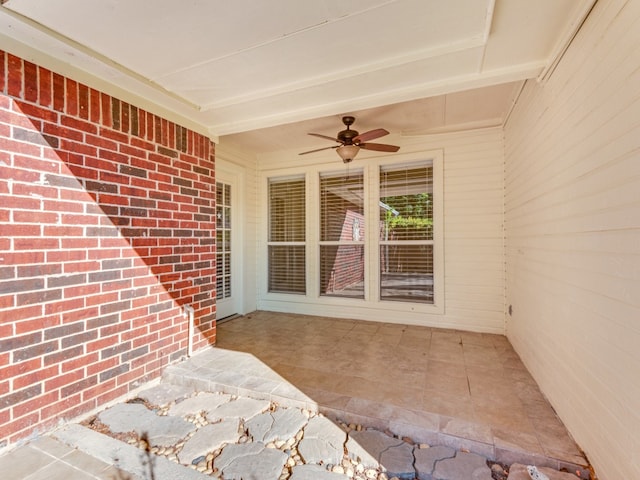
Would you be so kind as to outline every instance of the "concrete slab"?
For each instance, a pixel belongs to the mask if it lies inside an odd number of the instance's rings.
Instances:
[[[170,408],[168,412],[169,415],[183,417],[187,415],[194,415],[200,412],[208,413],[225,404],[232,400],[232,396],[227,394],[205,392],[191,397],[177,403]]]
[[[395,476],[399,478],[413,478],[415,474],[413,453],[413,447],[402,440],[390,436],[378,430],[365,430],[363,431],[353,431],[349,433],[349,438],[346,445],[350,457],[358,460],[366,467],[378,468],[381,466],[386,469],[390,477]]]
[[[124,433],[133,431],[139,436],[146,434],[151,446],[171,446],[196,429],[195,425],[178,417],[164,416],[159,416],[141,404],[132,404],[127,403],[116,405],[98,414],[98,419],[107,426],[113,433]]]
[[[399,445],[388,449],[380,453],[380,463],[385,470],[386,470],[389,477],[396,477],[400,479],[412,480],[415,476],[414,459],[413,453],[414,447],[404,442]]]
[[[222,473],[225,480],[277,480],[282,473],[283,468],[287,460],[287,455],[278,449],[268,448],[263,444],[258,442],[253,443],[228,445],[214,461],[214,467],[218,468]]]
[[[272,412],[265,412],[252,418],[245,423],[249,433],[255,441],[261,442],[266,444],[273,441],[282,440],[287,440],[293,437],[307,424],[308,418],[302,411],[296,408],[280,408]]]
[[[142,391],[138,395],[138,397],[143,399],[153,405],[161,407],[165,406],[173,402],[186,397],[192,394],[194,390],[189,387],[180,386],[169,384],[160,384]]]
[[[415,467],[418,479],[421,480],[432,480],[433,476],[432,476],[437,462],[449,458],[454,458],[456,454],[456,450],[452,448],[444,446],[435,446],[433,447],[420,449],[418,448],[414,449]]]
[[[213,410],[207,414],[207,420],[212,423],[221,420],[239,418],[246,421],[263,412],[269,409],[271,403],[267,400],[260,400],[242,397],[224,404]]]
[[[576,480],[577,476],[571,473],[562,472],[546,467],[536,467],[539,472],[544,475],[550,480]],[[527,470],[527,466],[520,464],[512,464],[509,470],[508,480],[533,480]]]
[[[216,424],[212,424],[202,427],[187,441],[178,455],[181,464],[190,465],[194,459],[203,456],[220,448],[224,445],[237,442],[240,437],[239,429],[240,419],[230,419]]]
[[[491,470],[488,466],[484,457],[472,453],[458,452],[455,457],[437,461],[433,474],[433,480],[459,480],[463,479],[474,480],[492,480]]]
[[[319,465],[301,465],[293,467],[291,476],[288,480],[347,480],[349,477],[345,475],[328,471],[323,467]]]
[[[154,475],[150,477],[150,465],[147,457],[143,451],[135,447],[77,424],[69,424],[51,433],[51,436],[74,448],[94,457],[99,460],[142,479],[151,478],[158,480],[202,480],[203,476],[194,470],[170,461],[166,457],[154,456],[151,467]]]
[[[318,415],[310,419],[304,430],[304,435],[298,446],[298,451],[307,464],[338,464],[342,461],[344,454],[344,446],[347,439],[347,434],[340,427],[330,420],[323,416]]]
[[[78,468],[70,464],[60,461],[56,461],[49,465],[45,470],[41,470],[28,477],[28,480],[49,480],[53,479],[76,480],[95,480],[96,476],[85,472]],[[18,480],[19,477],[5,477],[14,480]]]
[[[0,471],[3,477],[19,479],[24,478],[28,475],[43,469],[52,463],[54,458],[45,453],[34,448],[30,445],[13,450],[0,457]]]

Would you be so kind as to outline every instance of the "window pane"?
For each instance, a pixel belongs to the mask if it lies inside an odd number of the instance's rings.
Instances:
[[[333,246],[320,246],[320,256],[321,260],[320,271],[321,295],[346,297],[355,298],[364,298],[364,245],[351,245]]]
[[[305,265],[305,247],[303,243],[305,239],[305,181],[303,177],[283,179],[269,179],[269,235],[268,258],[268,292],[305,294],[306,290]]]
[[[361,170],[347,174],[328,174],[320,176],[320,239],[321,243],[320,248],[320,295],[356,298],[364,298],[364,236],[365,228],[363,174]]]
[[[424,166],[392,170],[384,169],[380,171],[380,216],[381,222],[380,239],[384,241],[389,240],[433,240],[433,189],[432,166]]]
[[[269,241],[274,242],[299,242],[305,240],[305,183],[304,179],[289,179],[287,180],[270,181],[269,188]]]
[[[433,245],[400,245],[380,245],[380,297],[384,300],[390,300],[433,303]]]
[[[363,177],[362,172],[356,173],[351,172],[348,176],[341,175],[337,176],[322,176],[320,180],[321,222],[321,241],[361,241],[365,230],[363,204]]]
[[[426,163],[422,165],[382,168],[380,172],[380,257],[380,299],[387,300],[433,303],[433,169],[431,164]]]
[[[268,288],[270,292],[291,293],[298,293],[303,294],[306,292],[305,273],[305,247],[288,245],[282,246],[272,246],[268,246],[268,267],[269,271]]]

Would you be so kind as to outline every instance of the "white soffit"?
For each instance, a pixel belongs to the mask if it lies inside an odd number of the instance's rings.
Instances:
[[[281,124],[534,77],[550,63],[555,45],[590,0],[319,0],[311,2],[296,0],[239,0],[231,2],[218,0],[147,0],[5,0],[0,11],[0,28],[10,24],[12,39],[54,57],[74,68],[116,85],[193,121],[215,136]]]

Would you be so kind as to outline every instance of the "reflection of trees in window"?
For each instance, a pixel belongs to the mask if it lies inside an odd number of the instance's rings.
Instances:
[[[421,166],[403,167],[387,167],[380,170],[380,298],[389,300],[433,303],[433,189],[432,166],[425,164]]]

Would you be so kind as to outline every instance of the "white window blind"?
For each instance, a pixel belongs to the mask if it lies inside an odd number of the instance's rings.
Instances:
[[[219,300],[231,297],[231,190],[231,186],[217,181],[216,186],[216,298]]]
[[[305,181],[303,177],[276,179],[269,179],[269,228],[268,251],[268,292],[306,294],[305,267]]]
[[[379,231],[380,296],[381,300],[404,301],[430,303],[434,303],[433,206],[433,169],[430,163],[400,167],[389,166],[380,169],[380,220]]]
[[[364,298],[364,235],[365,229],[363,173],[352,171],[348,174],[325,174],[320,177],[320,295],[356,298]]]

